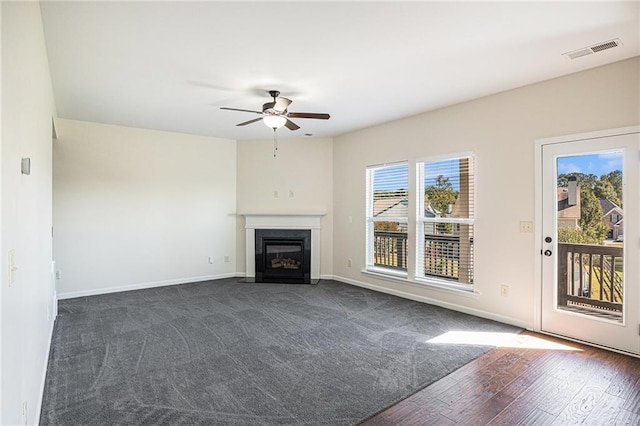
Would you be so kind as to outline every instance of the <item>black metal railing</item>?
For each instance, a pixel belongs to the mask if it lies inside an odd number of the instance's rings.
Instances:
[[[460,239],[458,236],[446,235],[439,235],[425,234],[425,246],[424,275],[448,279],[459,280],[460,276]]]
[[[473,281],[473,267],[472,262],[473,238],[469,239],[468,246],[461,249],[460,236],[424,234],[424,264],[419,266],[423,267],[422,275],[459,281],[471,284]],[[374,231],[374,265],[384,267],[403,270],[407,270],[407,232]],[[463,257],[461,260],[461,252]]]

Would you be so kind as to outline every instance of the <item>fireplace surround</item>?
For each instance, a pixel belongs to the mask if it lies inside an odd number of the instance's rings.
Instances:
[[[320,239],[321,219],[325,213],[310,212],[312,213],[245,213],[241,215],[245,217],[245,279],[249,282],[259,282],[258,279],[264,279],[264,273],[262,277],[257,277],[256,256],[256,232],[268,230],[301,231],[306,231],[310,233],[308,244],[310,251],[308,255],[310,284],[316,284],[320,278]],[[284,248],[283,253],[288,253],[291,248]],[[293,274],[295,272],[284,272]],[[279,282],[286,282],[281,280]]]

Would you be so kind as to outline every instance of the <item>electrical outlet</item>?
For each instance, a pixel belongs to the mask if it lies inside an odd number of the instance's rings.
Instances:
[[[274,198],[278,198],[279,195],[277,190],[274,190],[273,192],[273,196]]]
[[[208,260],[209,264],[213,264],[214,262],[214,258],[213,256],[209,256]]]
[[[352,259],[347,259],[347,265],[348,267],[352,267]]]
[[[60,270],[56,270],[55,274],[55,278],[58,280],[62,279],[61,278],[61,272]]]
[[[509,295],[509,286],[507,285],[501,285],[500,292],[501,296],[504,297],[508,297]]]
[[[22,405],[22,420],[24,425],[27,425],[28,423],[28,405],[27,401],[24,401]]]
[[[520,224],[520,232],[523,233],[533,233],[533,222],[527,221],[521,221]]]
[[[225,256],[224,257],[224,261],[225,263],[229,263],[230,259],[229,261],[229,256],[227,255]]]

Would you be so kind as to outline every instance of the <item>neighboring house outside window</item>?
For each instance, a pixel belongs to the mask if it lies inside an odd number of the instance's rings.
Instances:
[[[608,226],[608,238],[615,240],[619,239],[624,234],[623,218],[624,216],[623,209],[608,199],[599,199],[602,210],[604,223]]]
[[[471,154],[441,159],[427,160],[416,163],[417,198],[416,249],[416,279],[434,283],[458,286],[470,290],[473,284],[474,197],[474,158]]]
[[[579,225],[581,216],[581,191],[579,187],[577,187],[575,204],[571,205],[569,204],[568,189],[567,187],[557,187],[557,223],[558,229],[566,228],[575,229],[579,229]]]
[[[366,238],[367,242],[366,259],[367,270],[406,277],[408,249],[407,245],[408,215],[408,162],[368,167],[366,172],[367,198],[367,221]]]

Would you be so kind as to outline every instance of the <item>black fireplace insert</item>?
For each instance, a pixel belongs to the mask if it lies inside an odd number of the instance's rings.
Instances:
[[[311,262],[311,230],[271,229],[256,229],[255,234],[255,281],[266,283],[294,283],[311,284],[310,268]]]

